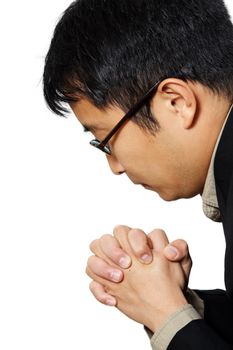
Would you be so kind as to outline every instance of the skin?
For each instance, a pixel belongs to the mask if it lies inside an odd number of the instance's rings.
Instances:
[[[161,127],[160,131],[155,136],[142,129],[130,119],[123,127],[110,141],[112,155],[106,158],[113,173],[117,175],[125,173],[134,184],[143,184],[160,195],[164,200],[169,201],[181,198],[190,198],[202,192],[211,157],[215,143],[229,107],[229,102],[212,93],[199,84],[186,83],[178,79],[167,79],[160,84],[155,96],[151,102],[151,108]],[[116,107],[110,107],[104,110],[98,109],[85,98],[71,104],[71,108],[81,124],[88,126],[96,138],[102,140],[123,116],[124,112]]]
[[[140,229],[133,229],[127,226],[116,226],[113,231],[113,235],[104,235],[99,239],[94,240],[90,245],[90,249],[96,256],[100,257],[103,261],[99,260],[88,260],[87,268],[87,272],[90,272],[94,275],[106,280],[116,283],[122,282],[124,275],[124,271],[132,266],[132,259],[130,255],[126,255],[126,249],[124,252],[124,242],[127,242],[126,246],[130,246],[130,252],[132,252],[135,258],[143,264],[150,264],[153,260],[153,243],[150,238],[151,233],[147,235]],[[179,262],[184,274],[187,286],[192,265],[192,261],[189,252],[187,243],[183,240],[177,240],[169,244],[163,245],[164,241],[159,239],[162,235],[158,235],[155,248],[161,247],[161,251],[167,260],[173,262]],[[104,283],[98,283],[95,278],[90,285],[90,290],[98,301],[109,306],[117,306],[117,299],[112,295],[107,293],[105,287]],[[145,256],[149,257],[146,261],[141,258]],[[165,231],[157,229],[151,232],[158,231]],[[124,263],[122,264],[122,259],[124,259]]]
[[[152,250],[153,260],[150,264],[144,265],[136,259],[127,240],[127,236],[131,231],[130,227],[123,226],[115,228],[115,232],[124,248],[132,258],[132,266],[124,271],[125,279],[119,284],[104,280],[87,268],[87,273],[91,278],[99,283],[104,285],[109,294],[113,295],[118,301],[117,305],[118,309],[132,319],[145,325],[154,332],[167,318],[171,314],[187,304],[183,291],[186,285],[186,279],[183,269],[179,263],[171,263],[164,257],[163,250],[168,243],[167,235],[161,230],[155,230],[150,233],[149,237],[154,247]],[[99,266],[109,259],[103,256],[104,261],[95,256],[89,257],[89,262]],[[151,285],[156,285],[156,289],[151,287]]]
[[[225,97],[215,94],[200,84],[171,78],[163,81],[160,85],[151,103],[151,109],[160,125],[160,131],[155,135],[146,132],[130,119],[110,141],[112,155],[106,157],[113,174],[119,175],[124,173],[136,184],[145,184],[146,188],[158,193],[161,198],[167,201],[176,200],[180,198],[189,198],[202,193],[211,158],[215,144],[231,104]],[[118,235],[105,236],[91,244],[91,251],[99,257],[98,263],[93,259],[88,260],[87,271],[93,280],[91,287],[93,294],[99,301],[114,305],[118,302],[117,297],[124,300],[125,283],[129,282],[127,288],[131,289],[132,284],[126,271],[129,266],[135,270],[153,265],[155,258],[161,268],[156,271],[157,279],[152,282],[151,276],[149,271],[147,282],[149,288],[157,290],[157,281],[163,281],[165,285],[158,287],[165,291],[170,287],[169,280],[164,277],[176,262],[179,261],[179,267],[184,272],[186,286],[192,264],[185,241],[178,240],[170,245],[168,241],[162,247],[157,256],[153,251],[157,249],[150,241],[142,230],[126,231],[121,227],[127,239],[127,245],[120,242]],[[116,107],[110,106],[103,111],[93,106],[87,99],[83,99],[70,105],[79,121],[90,129],[96,138],[102,140],[106,135],[124,115],[123,111]],[[181,280],[174,280],[173,291],[169,301],[173,307],[164,305],[159,316],[158,307],[163,299],[162,294],[155,307],[157,320],[156,325],[164,318],[160,315],[169,315],[173,309],[179,309],[180,305],[179,297],[182,285]],[[144,319],[128,312],[128,316],[144,324]],[[118,286],[118,294],[105,283],[113,283]],[[161,261],[162,252],[167,264],[166,269]],[[171,254],[172,248],[177,250],[177,256]],[[140,309],[147,314],[148,310],[145,303],[145,308]],[[141,276],[135,272],[135,282]],[[142,265],[142,256],[147,265]],[[127,314],[123,306],[118,307]],[[161,244],[160,240],[154,240],[157,244]],[[119,269],[121,265],[125,270]],[[126,250],[129,245],[131,250]],[[148,270],[144,269],[143,274]]]

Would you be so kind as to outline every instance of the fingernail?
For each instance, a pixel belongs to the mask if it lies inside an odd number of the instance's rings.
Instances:
[[[169,246],[167,247],[168,251],[168,252],[171,258],[174,259],[177,257],[179,252],[178,251],[175,247],[171,246]]]
[[[123,268],[128,268],[130,266],[131,260],[129,256],[124,256],[126,257],[122,257],[119,261],[120,266]]]
[[[150,255],[146,254],[144,254],[141,258],[141,260],[145,263],[150,263],[152,261],[152,257]]]
[[[108,298],[105,303],[107,304],[105,305],[111,306],[115,306],[116,304],[116,303],[115,299],[111,298]]]
[[[121,280],[122,274],[120,271],[112,271],[110,274],[110,276],[111,280],[115,282],[119,282]]]

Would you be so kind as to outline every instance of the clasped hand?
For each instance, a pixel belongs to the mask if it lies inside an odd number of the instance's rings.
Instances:
[[[164,231],[158,229],[153,231],[147,236],[142,230],[136,229],[132,229],[126,226],[117,226],[114,230],[113,235],[104,235],[99,239],[92,242],[90,246],[91,250],[95,255],[89,258],[86,271],[89,277],[93,280],[90,285],[90,288],[97,300],[105,304],[115,306],[122,312],[132,319],[146,326],[153,332],[161,326],[169,316],[180,309],[188,303],[185,297],[185,292],[187,288],[189,276],[191,269],[192,263],[186,242],[182,240],[178,240],[170,244]]]

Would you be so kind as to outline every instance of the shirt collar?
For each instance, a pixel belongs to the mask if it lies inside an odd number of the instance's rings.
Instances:
[[[233,105],[232,105],[226,117],[226,118],[219,135],[213,152],[209,168],[205,184],[202,196],[203,206],[203,210],[205,215],[212,220],[217,222],[221,222],[221,217],[217,198],[215,182],[214,173],[214,162],[216,153],[225,125],[233,107]]]

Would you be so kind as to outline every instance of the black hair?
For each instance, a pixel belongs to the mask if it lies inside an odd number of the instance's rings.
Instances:
[[[233,26],[223,0],[78,0],[73,2],[63,14],[56,26],[49,50],[46,58],[43,79],[45,99],[50,109],[59,115],[64,115],[68,112],[66,104],[84,97],[100,109],[104,109],[111,105],[115,105],[126,111],[157,81],[162,78],[175,77],[188,81],[198,82],[218,93],[233,99]],[[152,130],[156,123],[147,104],[134,118],[135,122],[147,129]]]

